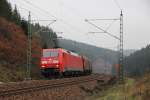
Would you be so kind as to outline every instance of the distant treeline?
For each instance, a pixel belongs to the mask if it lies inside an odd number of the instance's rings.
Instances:
[[[126,73],[127,73],[132,76],[141,76],[145,73],[150,71],[150,45],[146,46],[148,47],[143,48],[140,50],[136,52],[125,58],[125,69]]]
[[[12,9],[10,2],[9,4],[7,0],[0,0],[0,17],[2,17],[11,22],[13,22],[17,25],[21,27],[23,27],[21,28],[25,31],[26,37],[28,34],[28,23],[25,19],[21,17],[20,13],[19,13],[16,5],[14,9]],[[47,27],[43,26],[42,27],[39,23],[36,23],[31,25],[32,27],[32,31],[33,35],[35,35],[40,36],[40,37],[42,40],[42,46],[43,48],[52,47],[57,47],[57,36],[55,32],[53,32],[53,30]]]

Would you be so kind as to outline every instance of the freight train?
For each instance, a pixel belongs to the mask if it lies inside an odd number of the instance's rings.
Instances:
[[[71,76],[75,76],[86,75],[91,74],[92,70],[91,64],[89,60],[85,56],[81,56],[77,54],[67,50],[60,48],[56,48],[58,49],[43,49],[42,52],[41,63],[40,67],[42,75],[46,77],[56,77],[60,76],[58,77]]]

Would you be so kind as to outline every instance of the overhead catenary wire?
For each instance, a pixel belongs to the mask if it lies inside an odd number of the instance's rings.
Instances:
[[[32,3],[31,1],[27,0],[23,0],[23,2],[25,2],[29,5],[40,10],[42,12],[51,16],[51,17],[55,17],[53,18],[58,19],[57,17],[52,14],[48,11],[47,11],[44,9],[43,9],[40,7]],[[59,19],[59,21],[65,25],[66,25],[77,32],[80,32],[81,34],[81,30],[73,25],[69,23],[62,19]],[[118,19],[114,19],[112,20],[116,20]],[[41,20],[40,18],[39,20]],[[117,2],[116,3],[117,5]],[[104,18],[104,20],[105,20],[105,19]],[[108,29],[109,29],[109,28],[108,27]],[[83,33],[83,32],[82,31],[82,33]]]
[[[74,30],[78,32],[81,32],[79,29],[70,24],[64,20],[63,19],[59,19],[55,16],[49,12],[44,9],[43,9],[36,5],[27,0],[23,0],[23,1],[32,6],[35,7],[40,10],[46,13],[46,14],[50,14],[49,15],[57,20],[58,20],[62,23],[66,25]]]
[[[118,20],[120,18],[112,18],[110,19],[87,19],[91,21],[92,21],[105,20]]]
[[[21,9],[27,12],[28,13],[29,12],[36,17],[38,15],[36,13],[32,12],[28,9],[17,5],[17,8]]]
[[[120,38],[110,33],[106,30],[102,29],[102,28],[97,26],[86,19],[85,20],[86,22],[90,24],[96,28],[100,30],[104,33],[105,33],[118,40],[120,40]]]
[[[50,15],[51,17],[53,17],[58,20],[58,18],[56,18],[56,16],[53,15],[47,11],[46,10],[41,8],[27,0],[24,0],[24,3],[25,3],[31,6],[32,7],[37,9],[39,9],[34,12],[45,13],[47,15],[47,14]],[[69,24],[68,22],[64,21],[65,20],[59,19],[60,22],[65,25],[66,25],[74,30],[79,32],[79,30],[73,26]],[[36,19],[32,20],[32,22],[36,20],[36,21],[44,21],[43,19],[38,19],[38,18],[36,18]],[[18,7],[25,10],[24,10],[29,12],[30,10],[27,9],[28,7],[24,9],[23,7]],[[35,17],[37,17],[37,14],[34,13]],[[24,5],[23,2],[19,2]],[[47,21],[50,21],[50,20],[47,20]],[[32,13],[33,14],[33,12]],[[46,21],[46,20],[45,21]],[[63,27],[63,26],[62,27]]]
[[[48,27],[55,22],[56,22],[56,20],[52,20],[46,27]],[[36,33],[38,33],[42,31],[43,30],[45,29],[43,28],[41,28],[41,29],[35,32]]]
[[[19,2],[23,5],[26,4],[30,5],[30,7],[34,8],[35,12],[39,12],[37,13],[42,15],[45,14],[48,15],[49,18],[50,16],[54,18],[55,18],[55,21],[57,19],[56,16],[55,16],[49,12],[44,9],[43,9],[38,6],[27,0],[23,0],[23,2]],[[26,9],[29,11],[30,11],[29,8],[29,7],[24,8]],[[34,15],[38,16],[38,15],[34,13]],[[44,20],[42,19],[36,19],[39,20]],[[51,17],[50,19],[52,19]],[[18,2],[18,1],[17,0],[17,2]],[[28,8],[29,9],[27,9],[27,8]],[[33,12],[32,11],[32,13],[33,13]],[[43,13],[43,14],[42,14],[42,13]]]
[[[121,12],[122,9],[120,5],[117,0],[113,0],[116,5],[119,9]]]
[[[73,13],[74,15],[77,15],[79,17],[80,16],[81,18],[86,16],[82,15],[81,12],[77,11],[76,9],[66,4],[66,6],[65,3],[62,0],[61,1],[64,4],[62,6],[68,10],[71,11],[71,13]],[[65,5],[65,6],[64,6]]]
[[[29,5],[25,5],[27,3],[23,2],[19,2],[20,3],[18,4],[14,4],[18,6],[16,7],[20,10],[26,11],[27,13],[30,12],[32,16],[32,18],[33,16],[35,21],[35,19],[38,20],[42,20],[38,18],[38,15],[39,14],[43,15],[42,14],[43,12],[39,10],[36,9],[35,11],[35,8],[33,12],[32,10],[31,12],[30,7],[34,7],[30,5],[29,7]],[[23,5],[28,6],[26,7],[20,6],[19,4]],[[27,17],[23,16],[23,19]],[[38,14],[37,13],[35,12],[38,12]],[[32,22],[33,22],[33,21],[32,20]],[[15,1],[16,1],[16,0],[15,0]],[[18,1],[17,1],[17,2],[18,2]]]
[[[116,23],[116,20],[113,20],[105,30],[108,31],[111,26],[112,26],[115,21]]]
[[[102,19],[87,19],[91,21],[102,20],[113,20],[112,23],[110,23],[108,27],[107,26],[106,31],[110,28],[115,21],[120,20],[120,18],[115,18],[109,19],[111,18],[107,19],[106,18]],[[121,6],[119,4],[117,0],[114,0],[115,3],[120,10],[121,10]],[[69,11],[71,8],[74,12],[74,8],[70,7],[69,6]],[[80,16],[81,18],[81,16],[78,12],[78,16]],[[96,31],[95,33],[97,33]],[[65,6],[64,5],[64,7],[65,7]],[[67,8],[67,7],[66,6],[66,8]],[[73,13],[73,12],[72,11],[72,13]],[[82,15],[82,17],[83,17],[83,16]]]
[[[34,23],[35,21],[40,22],[41,21],[46,22],[44,21],[48,21],[51,22],[47,25],[45,26],[47,27],[54,23],[55,22],[57,21],[55,20],[45,20],[36,18],[36,19],[31,20],[31,23]],[[22,9],[26,11],[31,13],[31,14],[35,15],[35,17],[38,15],[36,14],[33,12],[32,12],[29,10],[23,7],[20,7],[16,6],[20,9]],[[25,17],[21,18],[24,19],[24,18]]]
[[[46,13],[47,14],[48,14],[52,17],[56,19],[58,18],[52,14],[44,9],[43,9],[36,5],[27,0],[23,0],[23,1],[32,6]]]
[[[81,17],[82,21],[80,21],[84,23],[85,16],[83,15],[83,13],[81,14],[81,12],[78,11],[77,9],[71,6],[68,5],[66,4],[66,6],[65,3],[63,2],[63,0],[61,0],[61,3],[63,3],[63,5],[60,5],[67,9],[68,11],[71,11],[71,13],[72,13],[78,17]],[[75,29],[77,31],[81,33],[85,33],[85,35],[88,34],[86,32],[81,32],[81,29],[80,28],[74,27],[74,26],[66,22],[62,22],[68,26]],[[60,2],[60,1],[59,1]],[[65,5],[65,6],[64,6]],[[63,20],[62,20],[63,21]]]

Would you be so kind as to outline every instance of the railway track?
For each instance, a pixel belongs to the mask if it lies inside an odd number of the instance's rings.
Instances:
[[[64,80],[62,79],[55,81],[56,80],[49,81],[49,82],[45,84],[41,83],[40,85],[34,86],[30,86],[20,87],[19,89],[19,87],[15,89],[11,89],[0,91],[0,97],[12,96],[13,95],[18,95],[26,93],[30,93],[31,92],[45,90],[46,88],[46,90],[48,89],[62,87],[73,85],[84,83],[92,81],[96,81],[94,80],[101,82],[101,83],[105,83],[105,84],[109,81],[110,81],[111,78],[108,76],[107,77],[103,75],[89,75],[91,76],[87,76],[72,78],[68,79],[70,78]]]

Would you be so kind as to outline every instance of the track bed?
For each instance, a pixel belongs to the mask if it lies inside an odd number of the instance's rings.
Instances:
[[[61,79],[45,80],[34,80],[21,82],[15,83],[1,84],[0,87],[0,99],[8,99],[8,97],[12,99],[10,100],[15,100],[11,98],[14,98],[16,96],[23,97],[27,97],[26,95],[37,93],[39,93],[43,91],[47,92],[54,91],[48,95],[53,94],[53,92],[57,92],[54,90],[57,90],[58,94],[61,95],[65,96],[64,94],[59,91],[59,89],[63,91],[64,90],[68,90],[64,88],[70,88],[70,91],[72,91],[74,86],[83,87],[89,87],[87,88],[94,86],[93,84],[97,84],[98,81],[100,84],[108,84],[112,79],[112,77],[110,76],[95,74],[93,75],[79,77],[67,78]],[[87,83],[93,83],[90,86],[86,86]],[[54,96],[53,98],[50,98],[54,100],[55,100]],[[58,97],[57,94],[56,97]],[[43,93],[46,94],[48,93]],[[67,93],[66,95],[68,95]]]

